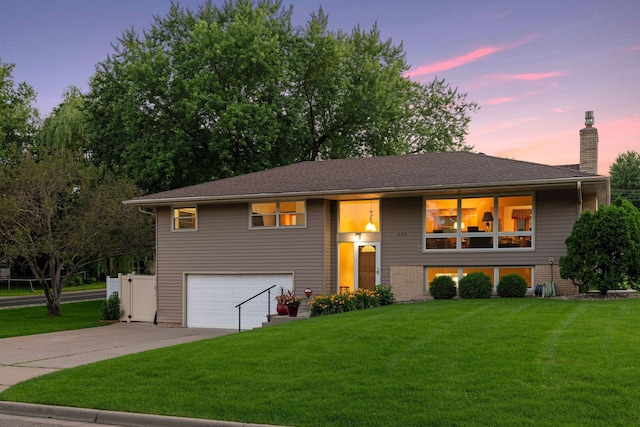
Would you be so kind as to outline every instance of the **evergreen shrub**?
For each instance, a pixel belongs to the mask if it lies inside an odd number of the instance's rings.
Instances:
[[[476,298],[490,298],[492,294],[492,285],[491,278],[482,272],[475,272],[467,275],[459,280],[459,293],[461,298],[471,299]]]
[[[434,299],[451,299],[456,296],[456,288],[455,283],[451,277],[447,275],[443,275],[435,278],[429,285],[429,291],[431,295]]]
[[[524,278],[517,274],[513,273],[502,277],[499,282],[497,288],[497,292],[500,297],[509,298],[520,298],[526,295],[527,288],[527,284]]]

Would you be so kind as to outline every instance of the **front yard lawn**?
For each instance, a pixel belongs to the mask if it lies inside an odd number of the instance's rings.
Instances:
[[[0,338],[29,335],[85,328],[106,325],[98,321],[102,318],[101,306],[103,301],[97,301],[92,301],[63,304],[61,308],[62,313],[62,317],[49,317],[45,315],[47,311],[45,306],[10,308],[0,309]]]
[[[609,301],[527,299],[455,300],[396,305],[317,318],[137,354],[61,371],[21,383],[0,394],[0,399],[29,402],[246,422],[300,426],[617,426],[640,425],[640,364],[638,360],[640,345],[640,298]]]

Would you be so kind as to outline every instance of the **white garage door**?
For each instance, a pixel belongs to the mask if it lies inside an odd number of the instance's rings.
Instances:
[[[249,329],[261,326],[267,319],[269,305],[271,314],[276,314],[276,303],[274,298],[278,293],[281,286],[288,290],[293,290],[293,274],[215,274],[203,275],[187,275],[186,284],[186,327],[215,328],[224,328],[229,329],[238,328],[238,310],[235,306],[249,298],[271,286],[276,285],[271,291],[270,299],[266,292],[241,306],[241,329]]]

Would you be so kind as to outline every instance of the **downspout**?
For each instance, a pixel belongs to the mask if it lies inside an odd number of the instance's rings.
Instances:
[[[581,185],[581,181],[579,179],[577,182],[577,192],[579,204],[578,202],[578,208],[577,217],[581,217],[580,216],[583,210],[583,202]]]

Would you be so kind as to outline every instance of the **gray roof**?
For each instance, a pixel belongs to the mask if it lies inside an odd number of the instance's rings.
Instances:
[[[133,205],[157,205],[188,201],[211,202],[230,200],[303,196],[308,197],[323,197],[363,193],[376,194],[462,189],[552,185],[588,180],[607,181],[605,177],[589,174],[573,169],[495,157],[469,152],[442,152],[415,155],[387,156],[321,161],[309,161],[224,179],[143,196],[124,202]]]

